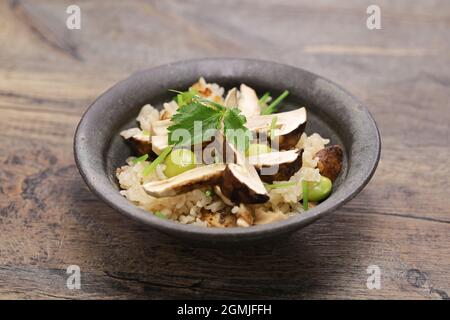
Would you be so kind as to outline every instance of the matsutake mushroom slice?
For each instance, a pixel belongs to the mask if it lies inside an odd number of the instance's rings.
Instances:
[[[317,168],[319,169],[319,173],[323,176],[327,177],[333,182],[335,181],[342,169],[343,155],[343,151],[341,145],[331,145],[317,152],[316,155],[318,158]]]
[[[230,163],[232,164],[227,164],[225,171],[224,169],[223,178],[220,187],[223,194],[234,203],[242,203],[249,204],[264,203],[268,201],[269,197],[263,183],[257,173],[253,166],[246,167],[236,164]]]
[[[265,132],[266,134],[270,133],[270,130],[274,117],[276,120],[274,131],[274,137],[270,137],[272,147],[281,150],[288,150],[294,148],[305,129],[307,120],[307,116],[306,109],[303,107],[292,111],[284,112],[268,115],[261,115],[252,117],[247,119],[247,126],[250,130],[258,133]],[[276,137],[276,140],[273,138]]]
[[[192,169],[168,179],[149,182],[143,185],[143,187],[146,193],[157,198],[174,196],[183,193],[197,189],[204,186],[211,186],[219,184],[222,180],[222,178],[226,165],[224,164],[210,164],[212,165],[202,166]]]
[[[143,133],[143,131],[138,128],[133,128],[122,131],[120,134],[131,146],[135,152],[139,155],[147,154],[152,150],[150,140],[150,136]]]
[[[303,150],[293,149],[294,150],[276,152],[266,153],[255,156],[252,156],[248,158],[249,163],[255,167],[260,176],[261,180],[267,183],[272,183],[275,181],[286,181],[300,169],[302,165],[302,156]]]
[[[260,109],[258,97],[254,89],[244,84],[241,84],[240,89],[240,94],[237,103],[238,108],[239,108],[244,116],[248,118],[253,116],[260,115],[261,109]]]
[[[267,191],[254,166],[250,164],[241,152],[239,151],[231,144],[224,139],[223,148],[226,153],[230,152],[230,151],[234,153],[230,160],[236,163],[227,163],[226,167],[223,173],[223,179],[219,185],[221,191],[224,196],[234,203],[243,203],[247,204],[264,203],[268,201],[269,197]],[[225,158],[230,158],[228,153]]]
[[[239,106],[238,105],[238,92],[236,88],[233,88],[228,91],[228,92],[225,99],[224,104],[227,108],[231,108]]]

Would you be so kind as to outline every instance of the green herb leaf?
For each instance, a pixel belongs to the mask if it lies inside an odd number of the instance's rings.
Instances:
[[[247,121],[245,117],[238,108],[233,108],[231,109],[227,109],[223,118],[224,129],[224,133],[228,140],[234,144],[239,150],[247,150],[251,137],[251,133],[245,125]]]
[[[282,94],[275,99],[268,107],[261,112],[262,115],[266,115],[274,113],[276,111],[276,107],[282,100],[288,96],[289,92],[290,91],[285,90]]]
[[[132,162],[134,164],[136,164],[143,161],[147,160],[148,156],[148,154],[145,154],[140,157],[133,159]]]
[[[157,165],[161,164],[165,159],[170,152],[172,151],[173,147],[174,146],[167,146],[156,159],[150,164],[143,169],[143,176],[147,176],[156,169]]]
[[[200,143],[211,138],[210,133],[210,129],[220,129],[223,121],[224,135],[239,148],[247,149],[251,136],[250,131],[245,127],[246,119],[237,108],[230,109],[216,102],[201,97],[196,94],[192,95],[192,91],[188,97],[186,93],[171,90],[178,93],[177,99],[182,103],[177,112],[172,116],[171,120],[173,124],[168,128],[169,133],[168,138],[169,145],[187,146]],[[189,137],[178,137],[175,132],[181,128],[187,131]],[[201,122],[201,130],[196,129],[196,121]],[[185,103],[187,98],[191,99],[188,104]],[[185,138],[184,142],[179,140]]]
[[[205,191],[205,195],[209,197],[212,197],[213,193],[214,194],[213,190],[209,189]]]
[[[307,181],[303,180],[302,181],[303,198],[302,203],[303,201],[303,208],[306,212],[308,209],[308,188]]]
[[[198,92],[194,89],[190,89],[187,91],[183,92],[175,90],[168,90],[170,91],[178,93],[175,99],[179,107],[181,107],[192,102],[193,102],[194,97],[198,95]]]
[[[168,142],[170,144],[181,146],[187,146],[200,143],[207,139],[206,135],[208,129],[219,129],[222,113],[212,108],[197,102],[193,102],[178,109],[177,113],[173,115],[171,119],[173,124],[167,128],[169,133]],[[180,141],[180,137],[176,137],[176,130],[180,129],[185,129],[189,134],[184,141]],[[195,121],[201,122],[201,126],[202,130],[195,130]]]
[[[293,186],[297,185],[296,184],[296,182],[292,181],[293,182],[279,183],[271,184],[267,184],[265,185],[268,190],[281,188],[285,188]]]

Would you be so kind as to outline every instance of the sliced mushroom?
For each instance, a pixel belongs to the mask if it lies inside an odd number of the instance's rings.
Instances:
[[[302,164],[302,150],[294,149],[293,150],[267,153],[247,158],[250,164],[254,165],[260,176],[261,180],[268,183],[272,183],[274,181],[286,181],[300,169]]]
[[[233,202],[236,203],[248,203],[246,204],[264,203],[268,201],[269,197],[265,188],[262,182],[253,166],[246,168],[236,164],[228,164],[223,174],[223,179],[220,185],[223,194]]]
[[[234,154],[232,158],[237,163],[228,163],[224,171],[222,180],[220,184],[220,188],[224,196],[234,203],[244,203],[248,204],[263,203],[268,201],[269,197],[266,189],[256,170],[253,165],[249,164],[244,155],[240,152],[231,144],[225,141],[224,146],[224,150],[231,150]]]
[[[280,150],[288,150],[294,148],[303,133],[306,126],[307,116],[305,108],[300,108],[295,110],[268,115],[264,115],[254,116],[247,119],[247,127],[252,131],[261,133],[262,132],[268,134],[270,130],[273,119],[276,117],[276,124],[274,134],[278,141],[274,140],[272,136],[271,138],[272,147],[276,147]]]
[[[244,115],[248,118],[253,116],[260,115],[261,110],[258,101],[258,97],[256,94],[255,90],[250,87],[245,85],[246,84],[241,84],[240,89],[240,94],[237,105],[238,107]]]
[[[159,155],[162,151],[168,147],[168,136],[166,135],[159,135],[157,136],[152,136],[150,140],[151,140],[151,149],[155,154]]]
[[[161,136],[168,135],[168,128],[172,123],[170,119],[165,119],[167,120],[162,120],[156,121],[152,123],[152,135],[156,136],[160,135]]]
[[[238,92],[236,88],[233,88],[228,91],[228,92],[224,102],[224,105],[229,108],[236,107],[238,106]]]
[[[217,185],[213,188],[216,195],[221,198],[221,199],[226,205],[230,206],[234,206],[235,204],[229,199],[225,196],[223,194],[219,186]]]
[[[149,135],[145,135],[139,128],[132,128],[123,131],[120,133],[123,138],[127,141],[138,155],[148,154],[151,150],[150,138]]]
[[[342,169],[343,153],[342,147],[338,145],[333,145],[324,148],[315,154],[319,159],[317,165],[318,170],[319,168],[319,173],[324,176],[329,178],[333,183],[337,177]]]
[[[157,198],[173,196],[193,190],[206,185],[218,185],[221,181],[226,165],[222,164],[212,164],[210,165],[198,167],[168,179],[149,182],[143,185],[143,187],[146,193]]]

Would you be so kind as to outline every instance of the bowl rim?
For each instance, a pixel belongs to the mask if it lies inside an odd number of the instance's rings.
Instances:
[[[135,72],[128,77],[116,83],[93,101],[83,114],[77,126],[74,137],[73,148],[75,163],[83,179],[91,191],[104,202],[114,209],[134,219],[144,223],[166,234],[178,235],[193,238],[209,237],[212,241],[222,242],[261,238],[269,234],[273,236],[293,231],[309,224],[320,218],[325,216],[342,206],[358,194],[367,184],[373,176],[379,162],[381,151],[381,139],[378,127],[370,111],[355,97],[339,85],[319,75],[298,67],[266,60],[242,58],[204,58],[184,60],[165,64]],[[371,126],[373,160],[360,170],[364,170],[360,181],[353,189],[346,192],[340,198],[333,201],[326,201],[308,211],[278,222],[261,225],[257,225],[247,228],[208,228],[186,224],[182,224],[174,221],[159,218],[145,210],[138,207],[129,201],[114,188],[115,194],[105,188],[104,184],[98,183],[94,176],[96,172],[89,162],[83,149],[84,145],[83,137],[86,133],[86,126],[89,121],[90,114],[94,112],[98,102],[120,86],[143,73],[152,72],[156,70],[189,64],[199,64],[212,61],[216,63],[252,63],[269,64],[276,67],[295,69],[312,77],[323,81],[345,94],[346,98],[353,100],[366,115],[366,119]],[[346,177],[342,182],[345,183]]]

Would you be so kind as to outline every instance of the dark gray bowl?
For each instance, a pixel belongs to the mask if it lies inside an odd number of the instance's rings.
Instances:
[[[242,59],[205,59],[174,63],[139,72],[120,82],[99,97],[87,110],[79,123],[74,140],[74,150],[76,163],[83,178],[91,190],[111,207],[164,233],[190,240],[198,240],[209,243],[234,242],[249,240],[260,240],[291,233],[330,213],[358,194],[371,178],[376,168],[380,154],[380,138],[376,123],[366,108],[346,91],[330,81],[301,69],[272,62]],[[304,213],[281,222],[247,228],[220,229],[195,227],[161,219],[135,206],[119,194],[119,188],[115,173],[116,168],[124,164],[126,158],[131,155],[131,151],[118,134],[121,130],[135,125],[135,119],[141,107],[147,103],[159,107],[174,95],[168,89],[184,90],[201,76],[205,77],[209,82],[215,82],[228,89],[241,83],[245,83],[256,89],[259,95],[269,90],[272,94],[278,94],[287,89],[291,93],[284,104],[284,111],[306,105],[308,113],[307,133],[318,132],[324,137],[331,139],[331,143],[341,144],[345,148],[344,169],[334,186],[334,190],[329,198],[316,207]]]

